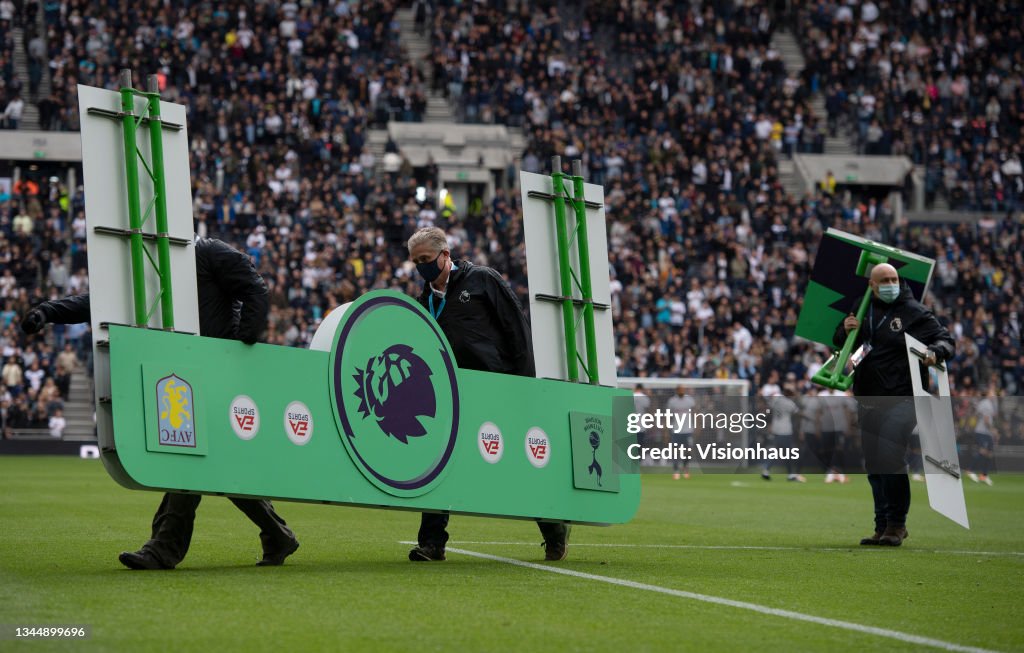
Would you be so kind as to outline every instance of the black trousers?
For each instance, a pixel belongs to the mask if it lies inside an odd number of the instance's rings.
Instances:
[[[449,538],[446,528],[449,520],[449,513],[425,513],[421,514],[421,523],[418,533],[418,544],[422,547],[435,547],[444,548]],[[554,522],[538,521],[537,523],[545,542],[559,542],[565,538],[567,530],[565,524]]]
[[[188,552],[197,508],[202,498],[199,494],[166,493],[153,519],[151,538],[142,548],[151,552],[166,566],[173,567],[180,563]],[[284,520],[275,512],[270,501],[253,499],[231,498],[232,503],[260,528],[260,537],[264,552],[271,552],[279,549],[295,536]]]
[[[843,453],[841,447],[842,433],[835,431],[824,431],[820,434],[808,438],[809,447],[813,456],[826,472],[841,470]]]
[[[906,464],[906,453],[912,432],[916,424],[916,415],[913,397],[900,398],[887,398],[878,404],[862,403],[859,412],[865,465],[874,501],[875,531],[883,531],[886,527],[905,528],[911,500],[910,484]]]
[[[783,435],[772,435],[766,443],[767,444],[779,451],[785,451],[795,446],[795,438],[793,434],[785,434]],[[769,459],[763,460],[763,468],[765,472],[770,472],[771,468],[776,464],[784,464],[788,476],[792,476],[798,473],[800,469],[798,460],[788,458],[778,463]]]

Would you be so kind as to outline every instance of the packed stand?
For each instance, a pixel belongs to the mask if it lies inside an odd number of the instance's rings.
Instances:
[[[15,42],[13,30],[20,27],[18,7],[12,0],[0,0],[0,128],[7,129],[18,129],[24,109],[24,100],[22,96],[23,82],[15,70]]]
[[[0,325],[0,424],[5,438],[24,429],[47,430],[53,437],[60,437],[66,424],[63,415],[73,372],[88,369],[93,351],[88,325],[53,325],[50,336],[26,336],[17,326],[29,309],[41,301],[88,291],[84,245],[85,229],[81,195],[72,201],[62,184],[53,180],[42,180],[42,183],[23,184],[24,193],[18,202],[8,201],[0,204]],[[67,216],[69,210],[79,218],[68,223]],[[69,229],[82,239],[70,238]]]
[[[500,4],[441,2],[430,15],[432,51],[428,60],[434,90],[446,94],[464,121],[524,126],[538,143],[554,138],[594,159],[597,176],[613,164],[622,141],[669,133],[679,142],[681,133],[711,133],[724,143],[756,138],[757,143],[776,152],[822,152],[826,130],[807,104],[808,89],[792,71],[788,76],[778,52],[770,44],[774,20],[766,7],[724,4],[718,15],[709,7],[662,3],[587,2],[582,9],[564,2],[558,9],[549,3],[521,2],[517,13],[506,12]],[[686,149],[686,159],[702,159],[704,149]],[[670,158],[677,153],[670,150],[661,156]]]
[[[807,61],[806,82],[826,95],[829,130],[851,129],[856,135],[862,154],[906,155],[925,168],[926,201],[930,207],[940,194],[953,209],[1006,212],[1024,207],[1024,179],[1022,175],[1022,125],[1024,121],[1024,34],[1018,20],[1019,2],[929,2],[925,0],[895,0],[885,3],[866,2],[797,2],[793,31],[801,40]]]
[[[251,3],[236,1],[219,4],[212,12],[206,3],[193,2],[140,4],[123,1],[102,7],[83,0],[46,3],[47,46],[53,93],[40,108],[47,129],[78,130],[77,83],[116,89],[120,68],[157,72],[164,98],[187,105],[192,126],[203,120],[209,131],[218,130],[218,140],[239,155],[244,146],[254,147],[258,137],[291,141],[292,147],[301,146],[348,162],[359,158],[362,149],[350,146],[344,136],[354,127],[387,120],[398,103],[391,98],[397,95],[409,100],[408,119],[413,119],[426,108],[415,96],[421,84],[415,73],[401,63],[394,1],[383,0],[355,3],[337,0],[325,3]]]
[[[463,88],[456,89],[466,116],[522,124],[530,137],[522,168],[545,172],[548,155],[583,156],[587,180],[605,184],[619,375],[749,379],[755,391],[790,376],[805,389],[826,353],[793,338],[800,302],[822,230],[829,225],[939,258],[931,300],[957,336],[956,391],[965,395],[994,383],[1010,394],[1024,389],[1024,361],[1019,350],[1020,222],[976,227],[892,228],[891,209],[885,202],[861,201],[821,192],[801,200],[786,196],[777,177],[776,156],[786,146],[784,122],[798,114],[810,121],[805,86],[784,75],[776,56],[768,54],[763,14],[738,11],[720,20],[712,14],[687,14],[674,22],[667,7],[653,14],[653,24],[592,5],[596,12],[578,25],[573,53],[551,68],[551,49],[570,29],[553,14],[512,16],[510,37],[503,17],[478,3],[461,11],[439,6],[430,24],[436,32],[451,15],[460,16],[471,39],[456,48]],[[199,232],[221,237],[250,254],[271,289],[270,343],[305,347],[327,311],[372,289],[389,288],[417,294],[421,285],[403,244],[418,227],[437,225],[449,231],[455,257],[469,257],[505,272],[522,299],[527,293],[519,189],[499,190],[493,201],[461,220],[434,203],[436,170],[380,173],[364,142],[386,82],[377,88],[365,72],[386,63],[396,30],[390,3],[360,3],[359,14],[343,2],[318,9],[281,6],[278,14],[263,16],[263,9],[202,14],[193,6],[153,12],[152,19],[95,17],[83,33],[83,4],[66,2],[51,29],[65,35],[59,56],[76,61],[97,41],[92,83],[113,87],[118,68],[157,69],[155,62],[118,60],[125,38],[165,42],[164,92],[188,106],[195,210]],[[57,285],[50,278],[52,254],[70,256],[72,271],[85,264],[81,199],[43,190],[29,213],[5,206],[2,279],[12,276],[11,321],[36,300],[82,290],[85,280]],[[342,54],[320,48],[328,33],[345,35],[344,27],[368,47]],[[45,358],[42,341],[25,341],[7,322],[4,345]],[[610,53],[598,49],[591,25],[622,24]],[[71,80],[76,72],[59,67],[67,120],[77,122]],[[514,57],[481,73],[472,52]],[[302,55],[272,45],[272,40],[301,35]],[[447,45],[432,76],[452,75]],[[413,68],[397,60],[391,69],[400,81]],[[67,202],[75,219],[64,225]],[[88,342],[87,330],[71,347]]]

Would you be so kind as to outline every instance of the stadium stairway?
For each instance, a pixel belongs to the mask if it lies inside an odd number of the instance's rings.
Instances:
[[[400,42],[409,60],[420,70],[428,88],[427,106],[424,123],[453,123],[458,122],[456,111],[442,93],[433,92],[433,66],[425,59],[431,51],[429,36],[425,33],[419,35],[415,30],[414,10],[410,7],[397,9],[395,17],[400,26]],[[382,169],[383,157],[388,135],[386,130],[370,130],[368,141],[371,151],[376,158],[378,172]],[[515,166],[517,167],[527,143],[527,138],[520,126],[506,125],[515,159]],[[578,9],[574,9],[574,16],[581,16],[582,12]]]
[[[65,403],[64,414],[66,421],[66,425],[63,437],[64,441],[82,441],[95,439],[95,426],[94,417],[95,409],[92,383],[84,369],[80,368],[72,373],[68,399]]]
[[[406,7],[397,10],[395,16],[400,26],[400,41],[409,59],[415,67],[419,69],[428,83],[432,81],[432,67],[428,65],[426,58],[431,50],[428,37],[415,33],[415,24],[413,8]]]
[[[410,61],[419,69],[422,74],[428,89],[427,106],[424,122],[431,123],[449,123],[454,122],[454,114],[450,105],[444,96],[432,90],[432,76],[433,68],[425,58],[431,51],[429,39],[425,34],[417,34],[415,30],[415,20],[412,8],[403,8],[396,11],[396,18],[400,25],[400,41]]]
[[[25,51],[24,30],[19,27],[11,29],[14,45],[13,66],[16,73],[23,84],[21,96],[24,101],[24,107],[20,129],[39,130],[39,113],[35,102],[36,98],[30,97],[28,82],[28,59]]]
[[[772,36],[772,46],[778,51],[788,73],[800,73],[805,67],[806,60],[799,45],[791,32],[785,29],[777,29]],[[825,153],[837,155],[857,155],[857,150],[851,138],[852,133],[848,132],[834,137],[826,135]],[[820,121],[827,121],[827,116],[824,94],[819,91],[811,99],[811,107],[814,114]],[[781,165],[779,175],[783,174]]]
[[[44,61],[43,72],[39,87],[37,100],[49,97],[52,91],[52,87],[51,70],[48,61]],[[43,10],[43,3],[38,3],[39,8],[37,12],[36,19],[37,30],[42,34],[46,45],[46,51],[49,56],[50,50],[50,45],[47,40],[47,27],[45,21],[45,13]]]
[[[836,136],[826,135],[825,148],[825,154],[856,156],[857,150],[853,140],[853,133],[848,126],[841,121]],[[819,92],[813,96],[811,102],[815,115],[821,116],[821,120],[827,120],[827,112],[825,108],[825,104],[824,95]]]
[[[796,41],[789,32],[779,29],[774,32],[772,36],[771,45],[778,53],[784,64],[787,75],[798,74],[805,68],[805,60]],[[803,196],[803,187],[797,174],[793,160],[780,153],[777,160],[779,179],[786,193],[791,196],[798,197]]]
[[[26,51],[25,35],[23,27],[11,28],[14,45],[13,67],[23,84],[22,97],[25,103],[20,129],[37,130],[41,128],[38,109],[36,103],[41,99],[49,96],[51,89],[51,80],[49,66],[44,63],[42,77],[39,88],[35,97],[30,96],[28,89],[28,57]],[[40,2],[35,19],[37,31],[45,35],[46,29],[43,10]]]
[[[772,33],[771,43],[772,47],[777,50],[784,64],[787,74],[798,74],[805,68],[805,59],[797,42],[793,36],[788,30],[782,29],[777,29]]]
[[[943,191],[936,193],[931,205],[923,207],[927,210],[938,212],[946,212],[951,209]],[[926,166],[919,164],[915,164],[912,172],[913,178],[913,183],[916,188],[924,189],[926,182]]]
[[[788,195],[798,198],[804,196],[804,188],[796,172],[794,161],[780,154],[777,162],[779,178],[781,184]]]
[[[374,175],[375,177],[383,171],[383,160],[386,149],[388,137],[388,133],[387,129],[371,129],[368,131],[367,146],[375,158],[375,166]]]

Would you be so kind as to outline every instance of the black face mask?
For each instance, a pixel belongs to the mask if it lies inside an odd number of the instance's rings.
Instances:
[[[436,258],[432,261],[416,264],[417,271],[420,275],[427,283],[431,283],[439,277],[442,271],[437,263],[441,254],[440,252]]]

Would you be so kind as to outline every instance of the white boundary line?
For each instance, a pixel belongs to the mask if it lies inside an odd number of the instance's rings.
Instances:
[[[583,543],[571,542],[571,547],[628,548],[676,549],[707,550],[750,550],[773,551],[836,552],[884,550],[889,547],[862,547],[852,545],[848,547],[809,547],[734,545],[696,545],[662,544],[612,543]],[[1024,557],[1024,552],[1009,551],[1005,552],[958,550],[940,550],[904,548],[905,553],[917,553],[963,555],[990,556]],[[539,542],[491,541],[450,541],[449,544],[470,545],[533,546],[539,546]],[[416,541],[403,541],[399,544],[417,545]]]
[[[801,621],[892,639],[907,643],[963,653],[993,653],[991,650],[971,647],[888,629],[862,625],[856,623],[815,616],[788,610],[773,608],[752,603],[669,588],[617,578],[587,573],[555,566],[544,565],[462,549],[447,547],[450,552],[536,570],[607,583],[614,585],[652,592],[751,611],[772,616]]]

